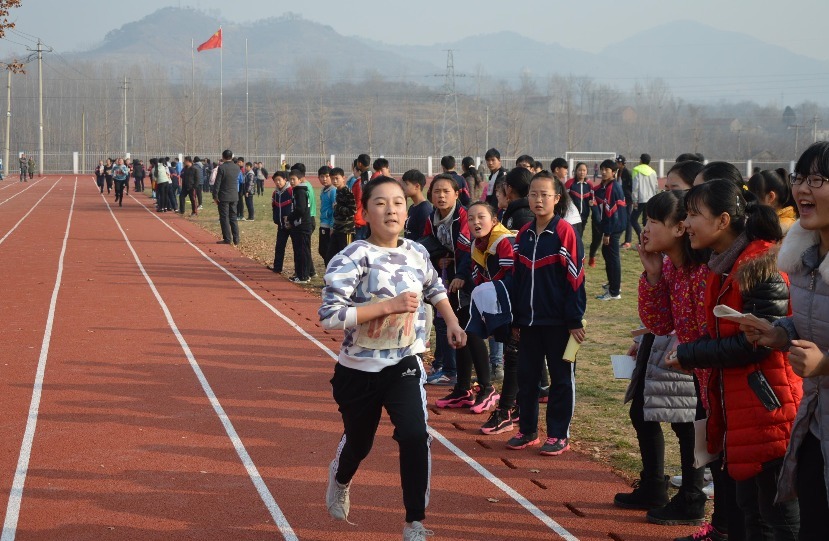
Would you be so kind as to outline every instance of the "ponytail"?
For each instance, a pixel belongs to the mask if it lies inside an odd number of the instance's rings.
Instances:
[[[699,213],[702,206],[708,208],[713,216],[718,216],[726,212],[730,217],[730,228],[738,235],[744,233],[750,241],[761,240],[772,242],[778,242],[784,238],[777,214],[774,209],[758,202],[756,196],[745,191],[732,180],[720,179],[713,179],[703,184],[695,186],[689,191],[685,198],[685,210]]]
[[[746,206],[746,211],[745,230],[747,237],[750,241],[757,240],[762,240],[772,242],[780,242],[783,238],[783,234],[778,215],[772,207],[755,202],[749,202]]]

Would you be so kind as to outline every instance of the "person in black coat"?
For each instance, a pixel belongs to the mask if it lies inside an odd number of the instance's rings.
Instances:
[[[218,205],[219,215],[223,239],[218,243],[229,244],[239,244],[239,234],[235,207],[238,201],[238,183],[237,178],[239,174],[238,166],[232,161],[233,155],[232,150],[225,150],[222,154],[223,163],[219,166],[214,184],[211,190],[214,202]]]
[[[303,182],[304,173],[294,169],[289,174],[289,180],[292,187],[293,210],[288,217],[294,256],[295,274],[290,280],[297,283],[308,283],[310,279],[310,269],[307,262],[311,260],[311,236],[313,229],[310,212],[310,202],[308,189]]]
[[[182,191],[179,197],[179,212],[184,215],[185,211],[186,199],[189,197],[191,205],[191,216],[195,216],[198,214],[196,200],[196,188],[201,185],[201,168],[195,165],[189,155],[183,159],[184,167],[181,176]]]
[[[505,191],[509,202],[501,220],[505,227],[513,231],[518,231],[525,225],[533,221],[535,216],[529,207],[527,196],[532,178],[532,173],[527,169],[523,167],[517,167],[506,174],[505,187]]]

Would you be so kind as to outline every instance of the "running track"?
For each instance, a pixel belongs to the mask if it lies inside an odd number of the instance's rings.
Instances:
[[[399,538],[403,520],[396,451],[388,421],[383,421],[374,449],[353,482],[351,525],[329,519],[323,500],[328,466],[342,429],[329,384],[340,335],[322,329],[317,322],[318,300],[274,274],[175,214],[155,215],[146,196],[126,197],[123,208],[109,206],[89,177],[52,176],[24,183],[0,182],[0,273],[3,285],[0,318],[0,403],[3,440],[0,446],[0,505],[5,511],[1,541],[58,539],[379,540]],[[485,437],[476,432],[483,418],[463,412],[431,411],[430,422],[434,435],[432,489],[427,524],[439,539],[469,540],[502,539],[662,540],[689,533],[690,528],[655,527],[645,523],[643,513],[618,510],[610,504],[614,493],[629,488],[604,466],[572,451],[558,458],[540,458],[535,451],[506,451],[503,436]]]

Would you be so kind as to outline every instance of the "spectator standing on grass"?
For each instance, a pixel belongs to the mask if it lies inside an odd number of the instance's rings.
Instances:
[[[650,167],[651,157],[648,153],[643,153],[640,157],[640,163],[633,170],[631,174],[632,182],[631,200],[633,207],[630,216],[630,222],[629,227],[633,228],[637,235],[637,240],[641,243],[641,229],[646,220],[645,207],[650,198],[654,196],[658,191],[658,180],[656,171]]]
[[[311,244],[311,238],[314,231],[316,231],[317,203],[317,198],[313,185],[306,179],[306,166],[302,163],[296,163],[291,169],[301,172],[301,176],[300,181],[307,190],[309,205],[309,220],[308,224],[310,228],[310,232],[307,240],[308,244],[308,248],[306,252],[306,267],[308,271],[308,275],[311,279],[317,275],[314,262],[312,257]]]
[[[258,162],[257,185],[257,195],[264,195],[265,182],[269,175],[268,171],[264,166],[263,162]]]
[[[724,532],[714,524],[718,537],[713,535],[708,524],[706,535],[714,539],[740,539],[744,523],[746,540],[766,539],[796,541],[800,522],[797,502],[789,500],[775,505],[778,478],[792,431],[792,426],[802,395],[802,382],[787,361],[785,353],[774,351],[751,342],[738,324],[713,316],[715,305],[725,305],[741,313],[746,312],[771,322],[789,315],[789,279],[777,269],[776,245],[783,237],[775,211],[754,201],[748,203],[743,189],[729,180],[717,179],[692,188],[684,199],[688,216],[684,222],[694,249],[712,249],[704,303],[709,336],[679,346],[665,364],[674,368],[712,368],[709,395],[710,414],[706,425],[708,452],[722,454],[722,459],[711,464],[716,497],[727,497],[732,505],[725,505],[728,531]]]
[[[468,207],[471,201],[469,189],[465,178],[456,172],[456,159],[452,156],[444,156],[441,160],[441,165],[443,173],[451,175],[454,178],[460,189],[459,196],[459,200],[463,206]]]
[[[308,189],[303,181],[305,173],[298,169],[292,169],[288,175],[292,190],[293,209],[288,218],[294,257],[295,275],[290,278],[292,282],[304,284],[310,282],[310,270],[308,263],[311,259],[311,238],[313,227],[310,215],[311,203]]]
[[[404,173],[402,177],[402,183],[405,195],[413,202],[408,210],[406,222],[404,226],[404,237],[410,240],[418,241],[426,235],[426,225],[434,209],[431,203],[424,196],[423,191],[425,187],[426,181],[425,175],[417,169],[412,169]]]
[[[217,204],[223,239],[217,243],[224,244],[238,244],[240,239],[237,221],[236,206],[238,202],[238,181],[239,169],[237,164],[233,162],[233,153],[229,149],[222,152],[222,162],[217,168],[214,183],[211,190],[214,203]]]
[[[470,193],[470,198],[476,200],[480,198],[481,189],[483,185],[483,180],[480,173],[475,165],[475,160],[471,157],[468,156],[463,158],[461,163],[462,167],[462,175],[465,180]]]
[[[622,210],[626,215],[626,225],[624,241],[622,248],[627,249],[631,247],[632,232],[633,230],[630,221],[631,214],[633,210],[632,203],[632,177],[630,172],[626,167],[626,158],[620,154],[615,160],[616,166],[615,175],[624,196],[625,206]],[[600,164],[600,174],[602,166]]]
[[[791,316],[778,320],[771,331],[763,332],[751,327],[741,327],[749,342],[765,347],[788,351],[788,360],[796,374],[803,378],[803,399],[800,404],[778,483],[777,502],[789,502],[798,497],[800,516],[799,540],[814,541],[829,539],[829,471],[826,466],[829,455],[829,353],[829,288],[829,261],[826,257],[829,243],[829,142],[813,143],[800,157],[790,178],[794,200],[800,209],[800,219],[791,227],[782,244],[778,258],[780,270],[786,272],[791,281]]]
[[[196,216],[198,213],[196,201],[196,187],[201,185],[201,168],[195,165],[191,157],[188,156],[184,158],[184,168],[182,171],[182,191],[179,200],[179,211],[182,215],[185,214],[186,200],[188,196],[191,204],[191,216]]]
[[[792,193],[788,179],[780,175],[777,171],[763,170],[749,178],[747,185],[748,190],[756,196],[760,202],[773,208],[778,216],[784,236],[799,217],[792,197]]]
[[[331,168],[327,165],[321,167],[318,171],[318,178],[322,188],[320,195],[320,221],[318,245],[318,252],[324,263],[327,266],[329,260],[328,256],[333,225],[334,206],[336,197],[336,188],[332,185],[331,174]]]
[[[363,217],[362,196],[363,189],[369,184],[371,175],[369,165],[371,161],[369,155],[365,154],[360,154],[356,159],[357,178],[351,187],[356,202],[355,225],[355,240],[364,240],[368,234],[368,229],[365,221]]]
[[[253,164],[250,162],[246,162],[244,170],[244,180],[243,187],[244,199],[248,214],[247,221],[254,221],[255,216],[254,203],[254,196],[256,189],[256,179],[255,174],[253,171]]]
[[[202,163],[200,158],[197,155],[193,160],[193,166],[197,168],[199,172],[199,182],[197,186],[195,186],[195,192],[197,203],[198,203],[197,210],[202,210],[203,206],[203,192],[209,173],[209,167]]]
[[[608,159],[599,164],[603,182],[594,190],[594,196],[601,215],[600,228],[602,235],[602,255],[606,264],[607,287],[606,291],[595,298],[599,300],[608,301],[621,299],[620,289],[622,271],[621,267],[620,240],[622,234],[626,231],[628,217],[625,196],[621,185],[615,181],[616,166],[613,161]]]
[[[507,449],[518,450],[538,444],[539,385],[543,373],[550,372],[550,389],[546,412],[546,439],[540,450],[540,455],[557,456],[570,449],[570,427],[575,405],[575,364],[564,360],[563,355],[569,339],[581,343],[585,337],[583,320],[586,307],[586,296],[584,286],[583,247],[573,227],[564,218],[570,203],[564,185],[548,172],[543,171],[532,178],[528,196],[535,219],[519,231],[515,241],[513,273],[505,277],[504,282],[510,292],[514,325],[520,329],[518,352],[518,408],[520,412],[519,432],[507,442]],[[543,260],[549,264],[538,265]]]
[[[568,194],[571,200],[578,210],[581,220],[579,224],[574,226],[582,239],[586,227],[590,220],[593,198],[593,187],[587,178],[588,172],[586,163],[580,162],[576,164],[574,178],[568,180],[565,186],[568,190]]]
[[[371,180],[379,176],[391,176],[390,171],[390,165],[388,160],[382,157],[376,159],[373,163],[373,168],[374,172],[371,177]]]
[[[507,172],[502,166],[500,152],[494,148],[490,148],[485,155],[485,161],[489,174],[485,189],[482,194],[482,199],[489,203],[493,207],[497,208],[497,197],[495,193],[496,184],[503,182]]]
[[[700,368],[693,376],[666,370],[662,362],[651,360],[656,356],[661,360],[670,349],[672,332],[680,343],[686,343],[707,335],[703,302],[709,270],[705,263],[707,253],[692,249],[683,223],[687,215],[684,203],[685,191],[661,192],[648,200],[646,212],[647,221],[642,233],[638,253],[644,269],[639,281],[638,311],[642,323],[652,333],[642,337],[637,349],[637,366],[625,397],[630,403],[630,418],[637,437],[642,463],[639,483],[631,493],[620,493],[615,496],[614,504],[621,508],[646,510],[648,522],[666,525],[682,524],[700,525],[705,517],[704,467],[694,468],[695,430],[693,420],[705,418],[710,370]],[[679,444],[682,479],[679,492],[669,501],[664,471],[665,442],[660,422],[670,422]]]
[[[553,176],[561,183],[566,186],[568,179],[569,166],[567,161],[563,158],[558,157],[551,162],[550,170]],[[564,219],[575,228],[578,228],[581,223],[581,216],[578,209],[571,199]]]
[[[345,173],[343,169],[336,167],[331,170],[332,184],[337,187],[333,217],[333,226],[327,261],[329,261],[353,241],[354,236],[356,205],[353,192],[346,186]]]
[[[276,171],[273,176],[275,187],[272,197],[272,207],[273,221],[277,226],[277,230],[273,264],[270,268],[274,273],[282,273],[283,267],[286,246],[290,236],[290,231],[288,218],[293,210],[293,205],[292,190],[287,181],[287,174],[283,171]]]
[[[696,176],[704,169],[704,165],[700,162],[692,160],[675,163],[668,172],[666,176],[665,191],[682,190],[686,191],[693,187]]]
[[[434,533],[423,527],[430,485],[430,441],[426,420],[426,394],[423,388],[424,370],[421,355],[426,349],[429,334],[426,303],[432,304],[446,319],[453,347],[463,347],[466,337],[453,312],[438,274],[430,263],[428,252],[419,244],[399,237],[406,217],[406,198],[398,182],[388,177],[378,177],[365,189],[363,205],[371,233],[368,239],[355,242],[332,260],[326,273],[319,316],[325,329],[344,329],[345,335],[331,382],[333,395],[343,419],[343,435],[329,469],[326,503],[331,517],[347,521],[350,510],[350,484],[359,466],[371,450],[383,408],[387,410],[394,426],[394,437],[399,447],[401,485],[405,510],[404,541],[423,541]]]

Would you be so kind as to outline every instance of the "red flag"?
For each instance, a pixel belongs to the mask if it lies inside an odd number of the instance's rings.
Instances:
[[[202,52],[200,51],[218,48],[222,48],[222,29],[220,28],[217,32],[212,35],[208,40],[199,46],[198,45],[197,51]]]

